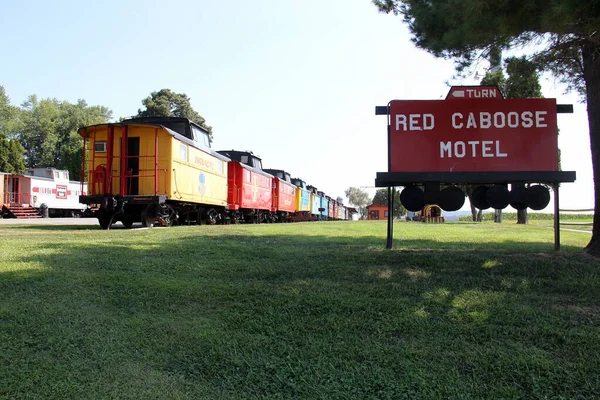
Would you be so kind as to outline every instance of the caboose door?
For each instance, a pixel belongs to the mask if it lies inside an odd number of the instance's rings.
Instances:
[[[9,197],[8,202],[12,205],[21,205],[21,185],[20,181],[19,176],[12,176],[9,180],[8,187],[8,191]]]
[[[2,193],[2,197],[0,203],[0,208],[4,205],[8,205],[10,203],[9,192],[9,182],[10,176],[8,175],[3,175],[2,178],[0,189],[0,193]]]
[[[127,170],[128,174],[127,183],[128,195],[139,195],[139,179],[140,171],[139,169],[140,161],[139,157],[140,153],[140,137],[128,137],[127,140]]]

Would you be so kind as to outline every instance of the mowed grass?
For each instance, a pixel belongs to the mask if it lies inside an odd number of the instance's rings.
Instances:
[[[361,221],[235,226],[204,226],[104,231],[90,226],[0,226],[0,398],[11,399],[370,399],[588,399],[600,397],[600,262],[581,251],[591,237],[588,233],[562,232],[562,251],[553,251],[553,230],[544,227],[497,224],[448,223],[442,224],[396,223],[394,250],[385,250],[386,223]]]
[[[575,220],[567,221],[561,220],[560,225],[562,230],[579,230],[586,231],[591,233],[593,228],[593,219],[582,219],[580,220]],[[537,226],[553,227],[553,221],[548,221],[536,220],[534,221],[529,221],[530,224]]]

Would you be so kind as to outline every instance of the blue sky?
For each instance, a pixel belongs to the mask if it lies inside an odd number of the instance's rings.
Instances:
[[[438,59],[412,45],[408,31],[401,18],[379,13],[369,0],[338,0],[172,1],[38,1],[18,2],[0,0],[0,46],[5,56],[0,66],[0,85],[4,86],[13,104],[21,104],[31,94],[73,102],[83,98],[91,105],[103,105],[112,109],[115,119],[134,115],[150,92],[166,88],[189,95],[194,108],[214,127],[214,149],[251,150],[262,157],[264,167],[285,169],[333,197],[342,196],[348,186],[373,187],[376,171],[386,171],[386,118],[374,115],[375,105],[385,105],[392,99],[443,99],[449,89],[446,83],[454,74],[452,62]],[[586,110],[575,95],[565,95],[561,86],[551,79],[543,79],[543,92],[546,97],[556,97],[559,103],[574,103],[575,113],[558,115],[563,169],[577,171],[578,183],[562,185],[561,206],[567,208],[592,208],[593,188]],[[472,77],[451,82],[460,86],[477,83]]]

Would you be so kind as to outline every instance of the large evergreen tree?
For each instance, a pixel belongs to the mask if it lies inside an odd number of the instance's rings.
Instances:
[[[501,66],[501,54],[497,52],[492,52],[490,59],[491,68],[485,75],[481,81],[481,85],[495,85],[500,89],[505,98],[541,98],[542,96],[538,72],[534,63],[529,60],[525,57],[511,57],[505,60],[504,64],[506,72],[506,76]],[[517,211],[517,224],[527,224],[527,209]],[[502,210],[495,210],[494,222],[502,222]]]
[[[506,82],[506,78],[502,69],[501,64],[502,60],[501,51],[497,48],[493,48],[488,57],[490,64],[490,69],[483,78],[480,83],[484,86],[497,86],[502,92]],[[498,223],[502,223],[502,209],[494,209],[494,222]]]
[[[541,89],[541,85],[539,81],[539,75],[535,65],[524,56],[519,58],[511,57],[505,61],[506,70],[508,75],[505,86],[504,93],[507,98],[538,98],[542,97]],[[527,209],[517,211],[517,224],[528,224],[528,214]]]
[[[191,105],[190,98],[185,94],[179,94],[174,92],[169,89],[161,89],[163,90],[152,92],[149,96],[142,100],[142,104],[145,106],[145,110],[139,109],[137,116],[140,117],[159,116],[168,117],[185,117],[196,123],[206,129],[209,133],[211,140],[213,139],[212,127],[207,125],[205,120]]]
[[[412,34],[414,44],[438,57],[450,58],[456,61],[457,69],[460,73],[494,48],[507,49],[529,44],[527,50],[533,52],[531,59],[539,68],[550,71],[569,86],[584,95],[587,103],[595,193],[595,211],[592,238],[586,249],[592,254],[600,256],[600,36],[597,31],[600,26],[600,0],[552,0],[546,1],[532,0],[510,1],[464,0],[371,0],[383,12],[402,15]]]

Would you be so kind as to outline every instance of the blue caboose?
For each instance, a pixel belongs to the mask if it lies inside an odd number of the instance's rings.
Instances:
[[[328,220],[329,201],[328,196],[325,195],[323,191],[319,191],[317,192],[321,199],[321,202],[319,216],[319,220]]]
[[[320,220],[321,196],[319,195],[316,187],[310,185],[306,187],[309,190],[310,194],[311,201],[310,210],[311,216],[316,220]]]

